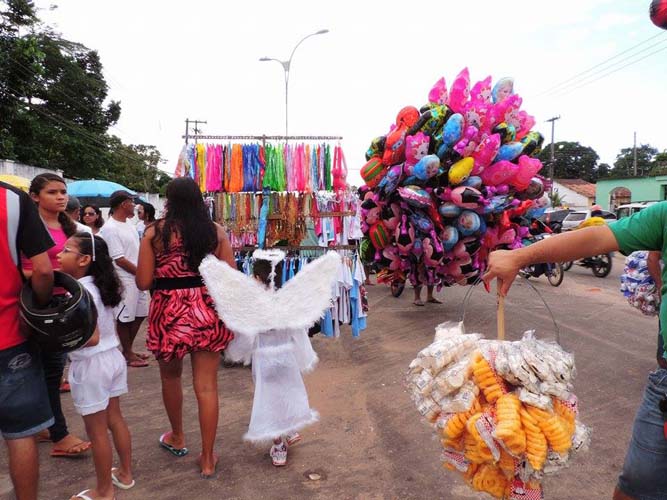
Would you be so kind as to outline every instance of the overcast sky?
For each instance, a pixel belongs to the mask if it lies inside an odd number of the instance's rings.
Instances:
[[[48,11],[49,2],[37,0],[41,17],[68,38],[99,51],[112,98],[121,101],[122,115],[118,125],[109,131],[129,143],[155,145],[168,161],[164,168],[172,173],[182,144],[186,118],[208,121],[202,131],[211,134],[284,134],[284,83],[282,66],[275,62],[258,62],[262,55],[286,60],[295,44],[305,35],[326,28],[330,33],[307,39],[294,54],[290,83],[290,135],[341,135],[352,182],[356,184],[366,148],[373,137],[386,133],[398,110],[407,105],[422,106],[433,83],[443,75],[449,86],[462,67],[469,67],[472,83],[489,75],[515,77],[515,89],[524,99],[522,108],[537,117],[537,128],[550,140],[550,125],[544,120],[557,115],[555,141],[572,140],[595,149],[603,161],[612,164],[620,148],[632,146],[634,130],[640,142],[667,150],[667,63],[667,32],[654,27],[648,16],[649,0],[472,1],[424,0],[418,2],[342,0],[334,2],[247,0],[236,2],[193,0],[182,2],[143,0],[103,2],[84,0],[60,0],[57,9]],[[642,42],[646,43],[581,76],[577,75]],[[645,56],[644,60],[612,72]]]

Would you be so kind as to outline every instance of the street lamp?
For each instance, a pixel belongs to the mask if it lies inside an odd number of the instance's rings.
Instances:
[[[292,51],[288,60],[284,61],[275,58],[263,57],[258,60],[262,62],[271,61],[276,61],[283,67],[285,80],[285,136],[288,137],[288,99],[289,77],[290,68],[293,56],[296,50],[299,46],[302,43],[307,39],[313,36],[325,34],[330,31],[327,29],[323,29],[310,34],[301,39],[296,45]]]

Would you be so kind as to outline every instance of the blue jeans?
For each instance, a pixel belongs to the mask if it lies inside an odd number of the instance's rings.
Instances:
[[[31,436],[52,425],[54,421],[50,408],[39,352],[28,342],[23,343],[0,351],[0,434],[6,439],[19,439]]]
[[[618,481],[618,488],[624,493],[639,500],[667,500],[667,441],[663,429],[664,421],[658,405],[660,399],[667,396],[667,370],[659,369],[649,375],[643,399],[635,418],[630,442],[622,472]]]

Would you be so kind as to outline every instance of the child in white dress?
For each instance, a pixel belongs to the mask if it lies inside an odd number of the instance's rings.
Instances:
[[[281,289],[282,262],[285,254],[280,250],[258,251],[253,254],[253,279],[233,269],[223,262],[208,257],[201,263],[200,272],[215,303],[218,314],[235,335],[226,352],[226,357],[234,361],[251,361],[255,388],[250,424],[244,439],[254,443],[273,442],[270,453],[274,466],[286,465],[287,446],[301,440],[298,431],[318,420],[318,413],[310,407],[302,374],[313,369],[318,361],[307,333],[310,326],[319,319],[331,300],[331,287],[340,264],[340,257],[332,252],[307,265]]]
[[[103,239],[90,233],[78,232],[68,239],[58,257],[61,270],[76,278],[92,296],[97,312],[97,326],[98,344],[68,353],[71,363],[68,375],[73,403],[76,411],[82,415],[88,436],[91,441],[97,482],[95,488],[84,490],[71,499],[93,500],[114,498],[114,486],[124,490],[132,488],[135,484],[131,468],[131,439],[128,427],[120,409],[120,396],[128,392],[127,383],[127,368],[125,360],[119,349],[120,344],[116,332],[113,310],[121,301],[121,285],[115,270],[106,244]],[[119,457],[119,467],[112,468],[113,455],[109,432],[113,435],[113,441]]]

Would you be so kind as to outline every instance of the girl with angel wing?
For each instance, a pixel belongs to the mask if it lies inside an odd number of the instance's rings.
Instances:
[[[214,301],[219,316],[235,334],[224,355],[233,361],[251,362],[255,389],[250,426],[243,439],[256,443],[274,442],[270,452],[274,466],[285,466],[287,458],[287,447],[301,439],[298,431],[318,420],[318,413],[310,407],[302,374],[315,368],[318,358],[310,343],[308,330],[331,304],[332,288],[341,260],[338,254],[330,252],[307,265],[282,287],[282,269],[285,253],[279,250],[256,250],[253,254],[253,279],[212,256],[205,258],[201,263],[200,272]]]

